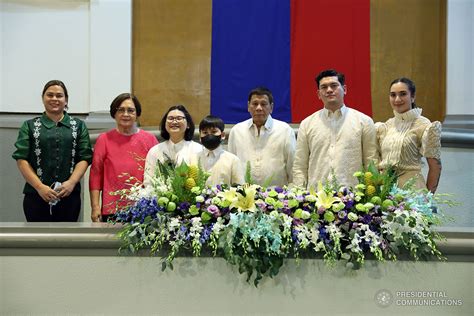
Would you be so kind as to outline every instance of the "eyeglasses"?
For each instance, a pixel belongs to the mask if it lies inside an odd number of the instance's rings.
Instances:
[[[136,113],[136,109],[132,108],[119,108],[118,107],[117,112],[121,114],[127,113],[132,114],[132,115]]]
[[[176,122],[181,122],[187,118],[184,116],[169,116],[165,119],[169,122],[178,121]]]

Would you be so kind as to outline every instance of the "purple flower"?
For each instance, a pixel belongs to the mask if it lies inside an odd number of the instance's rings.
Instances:
[[[216,218],[220,216],[221,215],[219,209],[216,205],[211,205],[209,206],[208,206],[207,210],[210,214]]]
[[[349,200],[345,202],[345,208],[347,209],[351,209],[354,205],[354,200]]]
[[[362,222],[365,224],[369,224],[371,222],[372,218],[372,216],[367,214],[362,217]]]
[[[292,237],[292,239],[295,243],[296,241],[298,245],[299,244],[299,240],[298,240],[297,236],[299,232],[299,230],[297,229],[292,229],[291,235]]]
[[[380,225],[382,222],[382,218],[379,216],[373,216],[373,223],[377,225]]]
[[[200,243],[203,244],[209,239],[211,233],[212,225],[208,226],[207,225],[205,226],[204,227],[200,237]]]
[[[325,208],[321,206],[322,207],[318,208],[317,213],[320,215],[325,214],[323,213],[327,210]]]
[[[293,218],[292,223],[295,227],[296,226],[304,224],[304,221],[301,219],[299,219]]]
[[[324,241],[324,243],[328,244],[330,241],[329,235],[326,230],[325,227],[321,226],[320,228],[319,226],[319,234],[320,238]]]
[[[278,193],[282,193],[284,190],[280,187],[276,186],[275,188],[274,186],[274,190]]]
[[[347,212],[344,210],[342,210],[338,212],[338,217],[341,219],[345,219],[347,215]]]
[[[143,223],[145,219],[149,216],[154,219],[157,217],[157,213],[163,211],[163,208],[158,206],[155,197],[153,198],[143,198],[138,201],[127,210],[120,214],[117,218],[123,221],[130,222],[139,222]]]
[[[223,208],[220,210],[221,214],[221,216],[223,216],[229,213],[230,211],[228,207],[224,207],[226,208]]]
[[[254,204],[258,205],[256,206],[263,211],[266,211],[267,204],[265,202],[261,201],[258,201]]]
[[[188,211],[190,206],[190,203],[186,202],[183,202],[179,204],[178,209],[182,211]]]

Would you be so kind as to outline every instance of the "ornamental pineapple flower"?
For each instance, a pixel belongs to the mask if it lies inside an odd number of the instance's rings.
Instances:
[[[196,180],[195,182],[194,178],[187,178],[185,182],[185,185],[184,185],[186,189],[191,190],[192,188],[196,186]]]
[[[368,171],[364,173],[364,179],[366,184],[368,185],[372,185],[373,183],[373,174],[370,172]]]
[[[198,166],[194,165],[190,165],[188,171],[188,177],[194,179],[196,181],[198,181],[199,170]]]
[[[376,189],[374,185],[370,184],[369,184],[366,189],[366,193],[369,197],[373,196],[376,192]]]

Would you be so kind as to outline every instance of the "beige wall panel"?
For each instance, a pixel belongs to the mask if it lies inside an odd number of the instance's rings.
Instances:
[[[432,120],[443,120],[446,112],[446,0],[371,0],[371,81],[373,116],[375,121],[383,121],[393,116],[388,97],[390,83],[396,78],[404,76],[414,80],[417,88],[416,102],[423,110],[423,115]]]
[[[133,0],[133,68],[132,89],[142,103],[143,111],[141,122],[142,126],[157,126],[166,110],[172,105],[183,104],[187,107],[193,117],[194,121],[198,124],[201,118],[209,113],[210,105],[210,67],[212,0]]]
[[[196,123],[210,111],[210,67],[212,16],[212,0],[159,0],[155,1],[135,0],[133,6],[133,91],[140,99],[144,108],[141,123],[145,126],[158,125],[161,117],[169,106],[180,103],[188,107]],[[406,76],[414,80],[417,86],[417,102],[423,109],[424,115],[433,120],[442,120],[445,114],[446,94],[446,0],[371,0],[371,83],[374,121],[383,121],[392,116],[388,98],[389,83],[397,77]]]

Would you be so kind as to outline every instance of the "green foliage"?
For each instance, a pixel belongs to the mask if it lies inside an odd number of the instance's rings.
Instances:
[[[158,159],[157,164],[157,169],[159,173],[159,177],[166,183],[170,184],[174,198],[171,199],[173,197],[170,193],[168,197],[172,202],[180,201],[178,202],[186,202],[193,203],[195,199],[196,194],[191,191],[191,188],[186,188],[186,182],[190,176],[190,167],[183,161],[179,166],[169,162],[162,163]],[[197,168],[197,177],[195,180],[195,186],[199,188],[204,188],[209,174],[201,168]]]
[[[174,194],[178,197],[178,201],[189,202],[194,202],[195,195],[189,190],[185,188],[185,183],[188,177],[188,173],[189,169],[188,165],[184,162],[180,163],[182,164],[175,168],[174,173],[171,178],[171,184]]]
[[[245,174],[244,181],[249,184],[254,184],[254,182],[251,175],[251,166],[250,161],[247,161]]]

